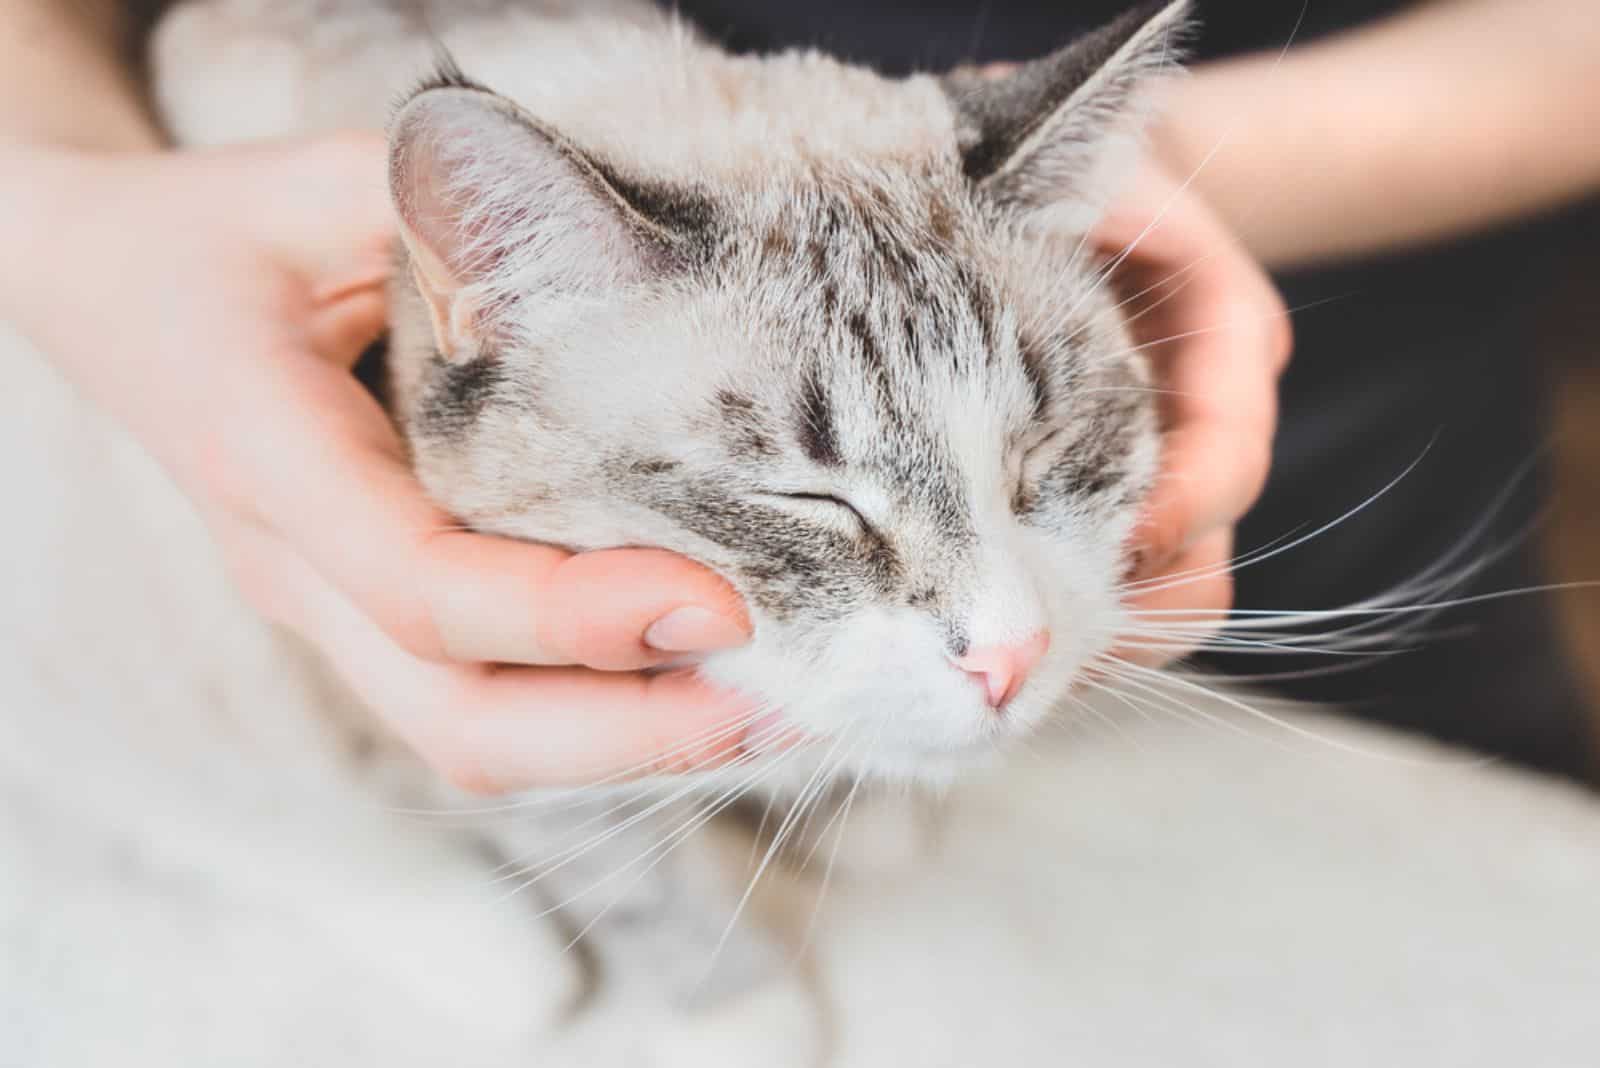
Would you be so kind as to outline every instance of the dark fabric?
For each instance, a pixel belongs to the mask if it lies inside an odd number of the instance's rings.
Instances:
[[[797,4],[781,0],[688,0],[675,6],[729,47],[752,52],[807,44],[899,74],[918,69],[943,69],[967,61],[1013,60],[1041,54],[1093,27],[1109,21],[1133,6],[1133,0],[1076,2],[1041,0],[867,0],[826,0]],[[1404,6],[1381,0],[1312,0],[1304,6],[1280,1],[1196,0],[1200,29],[1197,51],[1201,58],[1254,49],[1281,48],[1292,38],[1303,42]]]

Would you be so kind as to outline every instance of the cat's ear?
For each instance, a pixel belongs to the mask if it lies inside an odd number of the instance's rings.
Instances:
[[[1175,69],[1189,18],[1189,0],[1160,0],[1144,3],[1047,57],[1027,63],[996,79],[970,72],[948,75],[944,84],[956,111],[958,144],[967,178],[991,201],[1026,211],[1070,202],[1097,214],[1111,194],[1117,173],[1131,161],[1151,81]]]
[[[661,196],[652,199],[613,176],[599,163],[507,99],[459,80],[419,92],[400,109],[391,125],[390,184],[413,277],[431,315],[439,351],[449,360],[468,360],[492,348],[512,306],[528,297],[578,295],[642,280],[666,268],[682,237],[646,209],[660,209]]]

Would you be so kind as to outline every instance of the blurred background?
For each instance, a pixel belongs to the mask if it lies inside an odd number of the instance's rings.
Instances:
[[[1600,575],[1600,298],[1600,204],[1592,203],[1569,214],[1551,236],[1555,270],[1538,338],[1540,361],[1545,373],[1549,423],[1553,446],[1552,510],[1543,545],[1550,580],[1569,583],[1592,582]],[[1558,594],[1556,601],[1560,630],[1568,654],[1577,668],[1583,697],[1590,714],[1588,742],[1592,784],[1595,751],[1600,748],[1600,589],[1575,589]]]

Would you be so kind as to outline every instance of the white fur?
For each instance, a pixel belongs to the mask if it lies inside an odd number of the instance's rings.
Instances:
[[[670,1022],[638,988],[606,994],[566,1033],[550,1029],[572,992],[561,953],[522,902],[465,905],[492,867],[446,828],[390,815],[345,774],[325,731],[328,690],[311,663],[288,652],[228,591],[198,523],[145,457],[87,413],[24,346],[5,335],[0,457],[13,517],[0,531],[0,952],[0,1063],[57,1068],[279,1067],[286,1064],[636,1066]],[[1410,1066],[1588,1065],[1599,1051],[1600,808],[1587,794],[1373,731],[1316,719],[1303,725],[1378,754],[1369,760],[1291,740],[1253,741],[1219,728],[1143,723],[1108,705],[1120,731],[1071,738],[951,796],[937,848],[896,877],[835,875],[813,932],[811,957],[828,998],[837,1066],[1019,1064],[1280,1066],[1402,1062]],[[773,872],[758,904],[799,932],[811,918],[813,887]]]

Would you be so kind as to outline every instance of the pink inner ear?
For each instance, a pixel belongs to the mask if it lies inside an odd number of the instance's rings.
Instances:
[[[538,172],[553,165],[539,133],[521,124],[485,92],[445,90],[420,96],[398,120],[392,139],[391,186],[418,289],[428,307],[438,346],[447,359],[468,359],[496,344],[493,334],[512,298],[504,289],[485,284],[504,274],[517,243],[528,239],[530,218],[537,211]],[[463,293],[470,285],[479,288],[470,296]]]
[[[407,209],[402,209],[402,230],[410,258],[412,278],[428,310],[437,347],[446,360],[467,361],[494,345],[495,304],[504,305],[504,298],[489,303],[465,290],[477,279],[489,277],[505,258],[504,250],[493,248],[487,234],[474,237],[465,223],[452,219],[444,199],[436,195],[440,186],[432,181],[413,186]],[[483,250],[472,255],[473,262],[464,262],[463,249]]]
[[[593,291],[638,278],[644,261],[625,215],[626,207],[590,162],[577,150],[508,101],[483,90],[446,88],[419,93],[399,114],[392,133],[390,178],[393,196],[423,294],[430,302],[442,349],[479,351],[495,342],[486,337],[517,302],[537,296],[557,297]],[[463,309],[458,299],[470,287],[475,306]]]
[[[430,278],[443,286],[446,274],[456,288],[485,279],[504,263],[515,222],[495,209],[495,198],[474,187],[507,181],[515,172],[518,160],[498,158],[506,152],[505,131],[493,128],[509,124],[506,120],[493,121],[490,107],[422,99],[403,115],[394,132],[391,162],[391,189],[413,255],[429,264]]]

